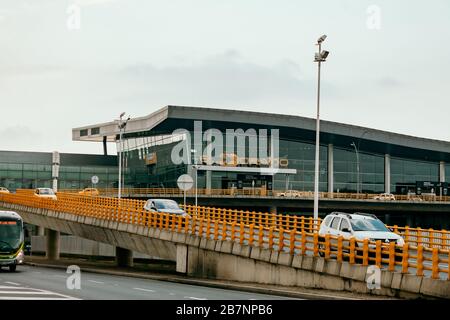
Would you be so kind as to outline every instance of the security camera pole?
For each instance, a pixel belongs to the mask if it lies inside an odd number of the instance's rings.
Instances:
[[[319,190],[319,164],[320,142],[320,79],[321,63],[326,61],[326,58],[330,52],[321,50],[321,46],[322,42],[326,39],[326,35],[322,35],[317,42],[318,47],[318,51],[315,55],[315,59],[314,62],[318,62],[318,79],[317,102],[317,107],[316,130],[316,137],[315,160],[315,170],[314,193],[314,219],[316,223],[318,219]]]

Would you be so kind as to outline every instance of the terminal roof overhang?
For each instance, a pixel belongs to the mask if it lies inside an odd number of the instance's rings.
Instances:
[[[216,128],[221,130],[241,128],[245,130],[249,128],[262,129],[280,129],[280,137],[294,140],[315,141],[315,130],[316,126],[315,119],[297,116],[233,110],[227,109],[217,109],[198,107],[174,106],[166,106],[147,116],[132,119],[128,122],[125,135],[130,136],[165,134],[170,134],[176,129],[181,128],[193,130],[193,120],[202,120],[203,131],[212,128]],[[352,142],[358,143],[361,151],[389,154],[395,156],[426,160],[450,162],[450,142],[416,137],[357,126],[321,120],[321,143],[349,149]],[[101,142],[105,136],[108,142],[115,142],[119,134],[118,121],[105,123],[76,128],[72,129],[72,137],[74,141],[94,141]],[[92,135],[91,128],[98,128],[100,133]],[[80,136],[80,130],[87,130],[87,135]]]

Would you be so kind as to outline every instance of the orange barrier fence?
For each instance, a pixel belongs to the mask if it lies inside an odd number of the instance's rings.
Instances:
[[[326,259],[334,258],[340,261],[347,261],[364,265],[372,264],[386,268],[391,271],[399,269],[403,273],[412,273],[422,277],[427,272],[433,278],[441,278],[445,275],[450,280],[450,271],[449,267],[450,251],[437,248],[428,248],[421,245],[412,246],[407,243],[400,247],[394,243],[385,244],[380,241],[372,242],[368,240],[360,241],[353,238],[349,240],[342,237],[327,236],[320,238],[317,232],[310,232],[311,228],[305,227],[300,230],[283,228],[277,221],[251,220],[251,215],[242,219],[236,212],[224,210],[218,210],[208,213],[207,208],[200,207],[196,216],[189,218],[171,214],[150,212],[143,209],[142,202],[135,200],[125,200],[118,206],[118,200],[109,198],[79,196],[71,194],[58,194],[58,200],[52,200],[19,193],[20,194],[0,194],[0,201],[37,208],[42,208],[125,223],[134,224],[176,232],[181,232],[193,234],[211,239],[232,241],[254,246],[296,254],[322,256]],[[233,217],[230,222],[230,213]],[[309,224],[314,224],[310,219]]]
[[[314,221],[312,217],[284,214],[278,214],[232,209],[199,206],[196,211],[195,206],[187,205],[185,211],[193,217],[231,222],[260,225],[267,227],[276,227],[291,230],[311,232],[317,231],[322,220]],[[415,247],[419,245],[429,248],[437,248],[446,250],[450,250],[450,232],[446,230],[423,229],[419,228],[401,227],[395,225],[390,227],[395,232],[402,236],[409,245]],[[74,193],[57,192],[59,200],[64,199],[67,201],[72,201],[74,204],[81,203],[88,206],[95,205],[101,205],[109,207],[115,207],[128,208],[138,210],[142,209],[145,203],[145,200],[139,200],[122,198],[120,201],[116,198],[108,197],[96,197],[81,195]],[[20,194],[30,194],[30,189],[21,189]]]
[[[304,198],[306,199],[313,198],[314,195],[312,191],[303,191],[269,190],[262,188],[256,188],[238,189],[234,188],[226,189],[211,189],[197,188],[197,194],[201,196],[205,195],[220,196],[245,196],[268,197],[291,198]],[[153,196],[157,195],[172,196],[183,196],[184,192],[178,188],[132,188],[128,187],[121,190],[122,195],[127,196]],[[382,199],[378,201],[401,201],[424,202],[450,202],[450,196],[439,196],[432,194],[424,194],[422,195],[394,195],[395,200]],[[339,193],[319,192],[319,198],[324,199],[372,200],[373,201],[378,200],[379,194],[359,193]],[[118,194],[118,189],[114,188],[99,189],[100,195],[113,196]],[[81,189],[64,189],[59,192],[70,192],[74,193],[81,191]],[[195,189],[187,190],[186,194],[190,196],[195,195]]]

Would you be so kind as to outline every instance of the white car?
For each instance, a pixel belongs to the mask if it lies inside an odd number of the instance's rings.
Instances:
[[[383,193],[378,195],[377,195],[372,199],[377,200],[394,200],[394,201],[396,200],[394,195],[389,193]]]
[[[57,197],[52,188],[38,188],[36,189],[35,190],[34,195],[41,198],[45,198],[55,200],[57,200]]]
[[[184,217],[189,217],[189,216],[184,210],[179,207],[176,201],[167,199],[150,199],[144,204],[144,209],[153,212],[159,212],[180,215]]]
[[[385,224],[374,215],[370,214],[357,212],[352,214],[339,212],[334,212],[326,216],[320,226],[319,232],[319,236],[323,237],[328,234],[334,236],[343,236],[344,239],[349,239],[353,237],[357,240],[363,240],[368,239],[371,241],[375,241],[380,240],[385,243],[395,242],[398,246],[403,246],[405,242],[403,238],[386,227]]]

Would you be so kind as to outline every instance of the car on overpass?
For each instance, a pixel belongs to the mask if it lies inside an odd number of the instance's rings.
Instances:
[[[181,209],[176,201],[168,199],[148,199],[144,206],[145,211],[146,210],[152,212],[162,213],[166,213],[180,215],[183,217],[191,217],[182,209]]]
[[[4,187],[0,187],[0,194],[4,193],[2,194],[8,193],[9,195],[10,191],[6,188]]]
[[[57,200],[57,197],[53,189],[49,188],[36,188],[34,192],[34,194],[36,197],[48,199]]]
[[[277,196],[282,197],[292,197],[296,198],[304,196],[305,195],[301,192],[296,190],[287,190],[285,191],[279,192],[278,191]]]
[[[403,246],[405,243],[404,239],[399,235],[390,230],[382,221],[372,214],[358,212],[354,213],[337,212],[333,212],[326,216],[322,222],[319,229],[319,237],[323,240],[326,235],[337,237],[341,236],[346,240],[352,239],[352,237],[359,241],[367,239],[373,242],[381,240],[384,245],[393,242],[398,246]],[[368,246],[372,247],[375,245],[371,244]]]
[[[374,200],[391,201],[395,201],[396,199],[394,195],[390,193],[382,193],[373,197]]]
[[[77,193],[81,195],[94,196],[99,196],[99,192],[97,188],[86,188],[82,190]]]

